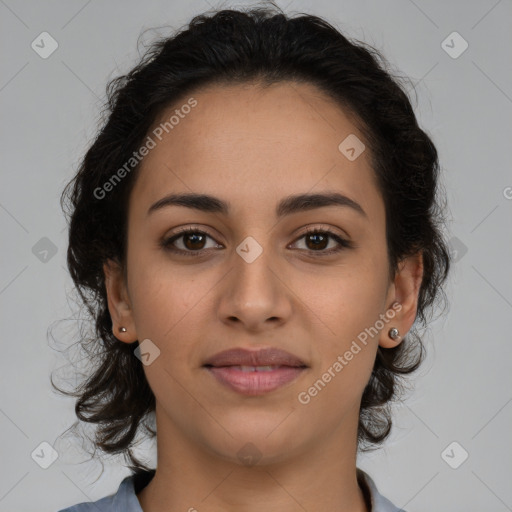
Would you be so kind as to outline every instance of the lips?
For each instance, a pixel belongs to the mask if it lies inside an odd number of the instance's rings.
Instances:
[[[269,348],[249,351],[251,350],[235,348],[221,352],[208,359],[204,366],[223,367],[231,366],[252,367],[278,366],[299,367],[304,367],[308,366],[302,360],[290,353],[276,348]]]
[[[272,348],[253,350],[241,349],[237,348],[221,352],[207,360],[204,366],[220,383],[234,391],[247,395],[261,395],[277,389],[294,380],[306,370],[307,366],[301,359],[283,350]]]

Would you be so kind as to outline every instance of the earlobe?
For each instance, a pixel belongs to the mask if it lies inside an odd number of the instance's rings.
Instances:
[[[108,304],[108,308],[112,319],[112,331],[115,337],[121,341],[127,343],[131,343],[137,340],[132,311],[126,284],[124,274],[119,263],[109,259],[103,266]]]
[[[391,348],[395,347],[401,343],[406,334],[411,328],[416,317],[418,304],[419,292],[421,286],[423,275],[423,259],[421,251],[417,253],[401,260],[396,276],[392,285],[394,297],[392,299],[395,314],[389,324],[382,331],[380,336],[379,345],[384,348]],[[400,307],[395,307],[395,303],[399,303]]]

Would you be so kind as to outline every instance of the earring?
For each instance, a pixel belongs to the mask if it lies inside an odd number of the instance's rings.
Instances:
[[[127,332],[127,329],[124,327],[119,327],[119,332]]]
[[[391,339],[395,340],[399,338],[400,338],[398,329],[393,327],[389,330],[388,334]]]

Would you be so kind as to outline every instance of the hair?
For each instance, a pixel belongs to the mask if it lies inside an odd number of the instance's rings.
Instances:
[[[384,57],[369,44],[346,37],[325,20],[313,15],[287,16],[272,2],[270,6],[239,10],[227,9],[195,16],[190,23],[172,36],[156,39],[131,71],[110,81],[107,86],[103,125],[85,154],[76,174],[63,191],[61,201],[69,226],[68,268],[74,284],[94,326],[92,335],[79,340],[89,355],[90,371],[87,378],[73,391],[57,391],[76,398],[75,413],[80,420],[97,425],[93,445],[108,454],[123,454],[135,474],[148,469],[133,453],[134,439],[143,424],[152,438],[157,434],[145,422],[155,409],[155,397],[146,379],[141,361],[134,354],[135,344],[120,343],[112,333],[112,321],[108,308],[103,265],[109,259],[118,262],[125,271],[128,200],[139,169],[138,164],[101,199],[96,191],[110,180],[140,147],[152,126],[165,109],[203,87],[211,85],[258,84],[264,87],[281,82],[311,83],[352,116],[364,136],[379,189],[385,204],[387,248],[390,276],[394,276],[402,259],[422,252],[423,271],[414,326],[395,348],[378,348],[371,376],[362,395],[357,440],[358,450],[374,450],[389,434],[392,426],[390,402],[399,398],[403,376],[417,369],[424,357],[424,347],[417,327],[427,327],[435,305],[447,299],[442,287],[450,267],[450,256],[441,230],[444,220],[440,194],[438,154],[432,140],[418,125],[413,109],[399,77],[392,75]]]

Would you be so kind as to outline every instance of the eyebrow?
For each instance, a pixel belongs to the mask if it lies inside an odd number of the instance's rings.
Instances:
[[[301,194],[289,196],[281,200],[276,209],[276,216],[278,219],[291,214],[323,207],[334,206],[340,206],[350,208],[362,216],[368,218],[367,214],[358,203],[346,196],[335,192],[330,193]],[[206,194],[186,193],[168,195],[155,202],[148,210],[147,215],[152,213],[165,207],[174,206],[181,206],[209,213],[216,213],[224,215],[229,215],[230,207],[229,203],[216,197]]]

